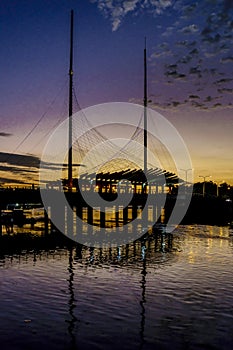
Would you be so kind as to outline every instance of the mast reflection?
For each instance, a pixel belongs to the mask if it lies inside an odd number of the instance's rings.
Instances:
[[[140,286],[142,290],[141,298],[140,303],[141,311],[140,316],[141,314],[140,331],[140,338],[141,340],[140,345],[140,349],[142,349],[144,344],[144,340],[145,320],[145,308],[144,304],[146,303],[146,273],[147,275],[146,268],[146,247],[144,243],[143,243],[141,247],[141,251],[142,261],[143,261],[141,274],[142,276],[140,283]]]
[[[69,271],[68,286],[69,296],[68,307],[70,319],[65,321],[68,323],[68,332],[71,338],[71,349],[75,349],[76,347],[76,341],[75,326],[77,319],[74,313],[76,306],[76,302],[74,290],[74,282],[73,284],[74,279],[74,275],[73,260],[74,262],[73,255],[73,248],[69,248],[69,258],[68,273]]]

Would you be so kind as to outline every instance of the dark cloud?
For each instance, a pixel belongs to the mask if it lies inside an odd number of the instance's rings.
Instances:
[[[59,169],[62,167],[66,168],[68,166],[65,164],[49,162],[45,162],[41,163],[41,161],[39,157],[32,155],[26,154],[28,155],[14,154],[0,152],[0,163],[4,163],[7,164],[7,169],[12,169],[8,166],[19,167],[23,167],[24,169],[23,171],[28,171],[25,169],[29,168],[32,168],[39,169],[41,165],[44,169]],[[84,165],[78,164],[72,164],[75,166],[82,166]]]
[[[194,40],[195,41],[181,40],[183,41],[178,41],[176,42],[176,46],[187,47],[187,48],[191,48],[197,44],[198,43]]]
[[[165,74],[168,76],[176,76],[178,74],[177,71],[178,70],[170,70],[172,71],[167,71]]]
[[[231,78],[223,78],[217,81],[213,83],[215,84],[218,85],[221,84],[228,83],[232,81],[233,81],[233,79]]]
[[[193,50],[189,52],[189,55],[198,55],[199,54],[199,50],[196,48],[193,49]]]
[[[203,101],[206,102],[210,102],[214,99],[210,96],[207,96],[205,100]]]
[[[183,56],[181,59],[180,59],[176,62],[178,63],[187,64],[188,63],[192,60],[192,56],[188,55]]]
[[[233,56],[227,56],[229,57],[225,57],[221,58],[220,62],[223,63],[233,63]]]
[[[220,93],[232,93],[233,91],[233,89],[231,88],[219,88],[218,91]]]
[[[176,70],[177,68],[177,64],[166,64],[165,67],[170,70]]]
[[[196,4],[198,3],[193,3],[195,4],[191,4],[183,7],[183,15],[186,16],[190,16],[196,9],[198,5]]]
[[[174,89],[179,79],[184,83],[185,92],[189,91],[190,95],[187,101],[185,101],[185,95],[181,91],[179,100],[174,99],[173,90],[169,85],[167,88],[167,99],[170,103],[165,103],[166,108],[180,107],[185,104],[199,109],[208,109],[217,108],[221,106],[228,107],[232,91],[232,72],[230,72],[230,65],[233,61],[232,48],[233,26],[232,12],[233,6],[223,0],[209,0],[192,2],[188,0],[174,2],[173,9],[181,14],[173,26],[174,30],[170,33],[172,37],[157,45],[159,53],[154,59],[155,65],[164,67],[162,82],[165,85],[174,84]],[[169,49],[169,55],[164,54]],[[156,84],[162,80],[157,79]]]
[[[213,106],[213,108],[221,107],[223,105],[220,103],[215,103]]]
[[[30,167],[39,168],[40,164],[40,158],[37,157],[32,155],[26,155],[16,154],[6,153],[0,152],[0,163],[6,163],[10,165],[21,166],[26,167]]]
[[[11,133],[1,132],[0,133],[0,137],[9,137],[13,135]]]
[[[4,165],[0,165],[0,171],[7,172],[5,171],[10,172],[15,174],[19,174],[28,173],[36,174],[39,172],[36,170],[28,169],[17,167]]]
[[[199,66],[195,66],[197,67],[191,67],[189,71],[189,74],[198,74],[199,77],[201,77],[201,74],[202,72]]]
[[[207,26],[201,31],[201,35],[203,36],[207,36],[211,34],[212,32],[212,31],[211,27]]]
[[[176,79],[182,79],[186,78],[186,75],[181,73],[178,73],[177,70],[173,70],[165,72],[165,75],[168,77]]]
[[[31,183],[29,182],[25,182],[24,180],[20,179],[12,179],[4,177],[1,177],[0,180],[1,180],[1,184],[10,184],[14,183],[15,185],[19,184],[17,185],[25,185],[30,184],[31,186]]]
[[[172,101],[172,105],[175,107],[179,106],[181,103],[178,101]]]
[[[217,34],[216,34],[212,36],[208,35],[203,37],[205,38],[202,39],[203,42],[211,43],[209,44],[214,44],[220,42],[221,36],[218,32]]]
[[[194,100],[192,100],[191,103],[192,106],[196,108],[207,109],[207,107],[202,103],[198,102]]]
[[[189,94],[189,99],[199,99],[201,98],[197,95],[195,95],[191,94],[190,96]]]

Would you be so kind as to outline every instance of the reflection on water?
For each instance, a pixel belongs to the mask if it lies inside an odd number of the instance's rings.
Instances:
[[[141,285],[142,291],[142,296],[140,301],[141,309],[141,325],[140,330],[141,344],[140,349],[142,349],[143,348],[144,340],[145,319],[145,310],[146,296],[146,256],[145,252],[146,248],[145,246],[142,246],[142,252],[143,268],[141,273],[142,273]]]
[[[160,237],[115,248],[97,249],[80,246],[51,250],[23,251],[19,254],[0,255],[0,289],[1,293],[0,306],[1,313],[0,324],[0,335],[1,349],[89,349],[198,349],[202,348],[231,349],[233,342],[233,271],[232,267],[233,249],[233,237],[229,237],[228,227],[210,227],[197,226],[180,226],[174,233],[173,239]]]
[[[74,313],[74,309],[76,308],[76,304],[74,288],[74,277],[73,258],[73,250],[69,248],[69,264],[68,269],[69,275],[68,282],[69,296],[69,300],[68,304],[69,310],[70,319],[66,320],[68,324],[68,331],[71,337],[71,343],[73,348],[75,348],[76,343],[75,330],[75,325],[77,321],[77,319]]]

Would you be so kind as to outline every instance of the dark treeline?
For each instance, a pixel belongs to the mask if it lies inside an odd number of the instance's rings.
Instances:
[[[203,189],[203,182],[195,183],[193,187],[192,199],[187,212],[182,222],[185,224],[196,224],[194,223],[203,224],[224,225],[233,221],[232,213],[233,191],[233,186],[231,186],[226,183],[217,184],[211,181],[205,182],[204,192]],[[0,191],[0,209],[2,210],[6,209],[7,204],[12,203],[41,203],[42,206],[40,191],[38,188],[25,189],[19,188],[2,188]],[[168,218],[176,201],[176,191],[175,189],[167,196],[165,208],[166,212],[166,218]],[[85,202],[78,191],[68,194],[70,204],[76,206],[86,206]],[[142,194],[135,194],[132,201],[131,205],[141,205],[143,206],[146,201],[146,193]],[[115,199],[117,193],[106,193],[100,195],[109,202],[111,206],[111,200]],[[187,185],[187,191],[190,189]],[[155,194],[155,202],[156,198],[157,194]]]

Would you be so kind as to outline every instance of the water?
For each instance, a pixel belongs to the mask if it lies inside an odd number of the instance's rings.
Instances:
[[[172,242],[151,241],[144,244],[139,243],[125,247],[104,250],[84,248],[80,251],[73,248],[25,252],[16,255],[0,256],[0,339],[1,349],[136,349],[232,349],[233,342],[233,236],[229,236],[229,230],[225,227],[195,226],[181,226],[175,232]]]

